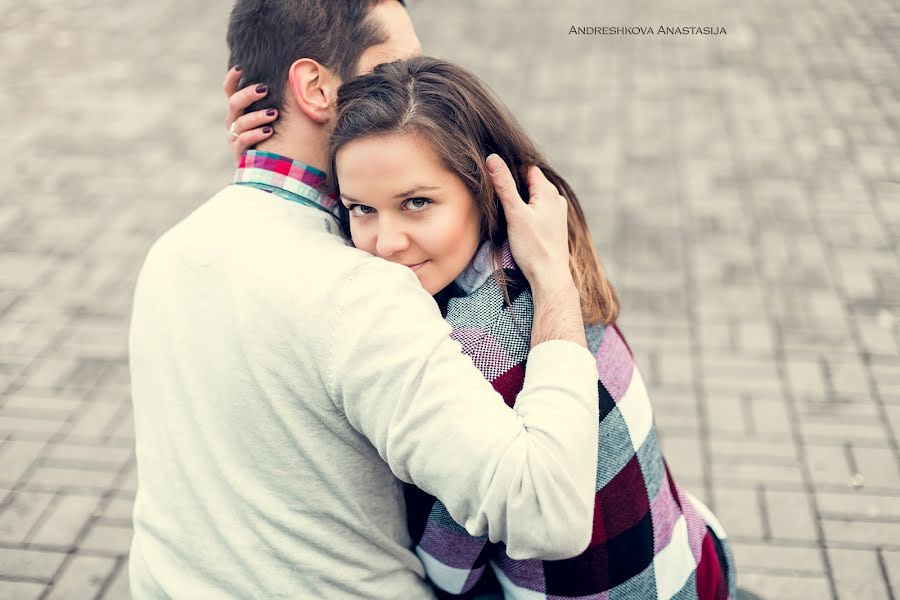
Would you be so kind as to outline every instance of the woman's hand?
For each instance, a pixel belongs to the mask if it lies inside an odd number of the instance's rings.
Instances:
[[[236,160],[239,161],[242,154],[247,150],[271,136],[273,132],[273,128],[269,124],[276,120],[279,112],[273,108],[260,110],[244,115],[246,109],[254,103],[267,95],[268,91],[265,85],[251,84],[238,91],[241,76],[239,67],[233,67],[227,72],[223,84],[223,88],[228,98],[225,125],[228,130],[227,138]]]
[[[536,166],[528,167],[527,178],[530,197],[528,204],[524,202],[519,194],[513,177],[507,165],[499,156],[493,154],[487,158],[487,166],[494,188],[498,195],[507,220],[510,248],[517,264],[534,288],[557,289],[573,286],[569,263],[567,212],[568,202]]]

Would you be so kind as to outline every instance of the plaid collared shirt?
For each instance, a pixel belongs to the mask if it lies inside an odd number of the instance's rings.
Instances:
[[[251,186],[277,195],[285,199],[319,209],[333,216],[337,216],[338,199],[325,192],[326,174],[318,169],[295,160],[273,153],[255,150],[249,150],[242,155],[233,179],[234,184]]]
[[[491,544],[485,536],[475,538],[453,520],[441,502],[412,486],[405,486],[410,532],[428,576],[441,597],[499,598],[554,599],[611,600],[656,599],[724,600],[735,595],[734,564],[723,529],[709,510],[675,483],[660,450],[648,395],[632,355],[617,326],[586,326],[589,348],[597,357],[600,420],[593,534],[589,546],[581,555],[561,561],[513,560],[506,555],[503,544]],[[511,407],[523,384],[533,317],[533,303],[527,285],[506,246],[501,266],[511,282],[509,306],[504,301],[502,291],[493,277],[461,277],[437,298],[456,340]],[[472,265],[483,263],[483,248]]]

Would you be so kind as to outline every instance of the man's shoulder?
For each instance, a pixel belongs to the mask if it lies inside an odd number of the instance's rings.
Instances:
[[[204,273],[210,276],[221,289],[231,289],[242,295],[265,295],[272,304],[283,303],[286,308],[313,310],[318,314],[350,305],[381,309],[412,305],[431,306],[433,301],[409,269],[375,257],[350,245],[336,233],[337,227],[329,216],[316,209],[293,205],[262,191],[241,186],[229,186],[216,194],[160,237],[151,249],[144,270],[152,270],[161,283],[170,281],[174,272]]]
[[[279,198],[267,192],[247,186],[229,185],[218,192],[161,235],[151,248],[151,254],[177,255],[182,263],[201,261],[234,267],[287,269],[287,273],[311,267],[320,270],[317,266],[326,263],[332,268],[351,270],[368,255],[348,246],[338,233],[338,225],[331,217],[316,209],[298,205]]]
[[[377,321],[379,328],[410,328],[414,323],[421,325],[435,320],[445,326],[435,301],[421,285],[414,273],[407,268],[375,257],[369,257],[347,272],[334,294],[335,313],[353,322],[368,322],[373,326]]]

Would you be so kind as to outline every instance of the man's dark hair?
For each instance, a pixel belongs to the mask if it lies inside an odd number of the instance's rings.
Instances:
[[[388,35],[368,17],[370,10],[381,0],[237,0],[232,10],[227,33],[227,41],[230,51],[229,66],[240,65],[242,70],[241,86],[254,82],[268,85],[268,96],[248,108],[247,113],[264,107],[284,110],[284,95],[289,67],[300,58],[313,59],[335,72],[346,82],[354,77],[360,56],[367,48],[385,42]]]

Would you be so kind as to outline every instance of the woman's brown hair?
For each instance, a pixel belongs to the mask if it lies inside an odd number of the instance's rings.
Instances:
[[[336,126],[331,137],[329,156],[330,173],[335,174],[335,157],[340,148],[354,140],[375,135],[411,134],[428,143],[441,158],[448,169],[460,177],[474,197],[480,212],[482,240],[490,241],[497,260],[507,234],[505,217],[485,166],[485,157],[495,152],[510,166],[520,195],[528,202],[528,187],[524,176],[525,166],[537,165],[568,201],[568,234],[571,272],[580,294],[584,322],[609,324],[615,321],[619,308],[616,293],[603,272],[580,203],[570,185],[547,163],[525,131],[505,106],[478,77],[458,65],[428,57],[417,57],[381,65],[371,73],[347,82],[339,88]],[[332,192],[340,194],[339,181],[332,176]]]

